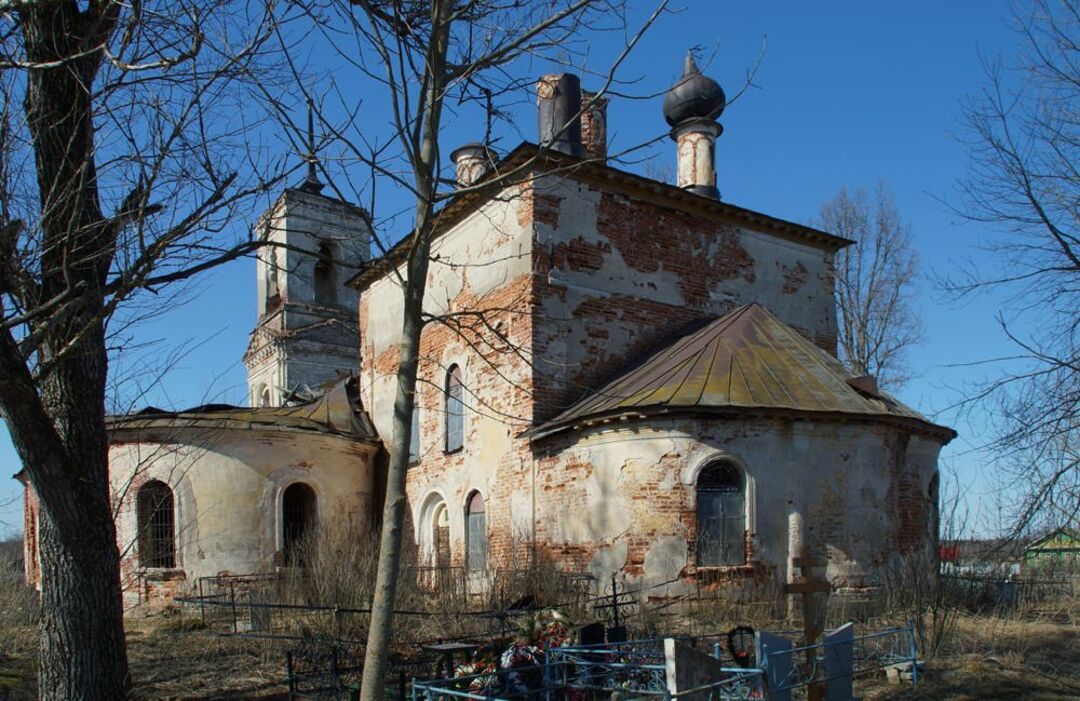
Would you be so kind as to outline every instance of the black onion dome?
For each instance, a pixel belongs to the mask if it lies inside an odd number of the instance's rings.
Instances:
[[[665,95],[663,106],[664,116],[669,125],[674,126],[689,119],[700,118],[718,118],[723,111],[726,103],[725,93],[716,81],[701,74],[692,56],[688,53],[684,66],[684,74]]]

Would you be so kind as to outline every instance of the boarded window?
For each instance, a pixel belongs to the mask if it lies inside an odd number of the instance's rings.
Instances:
[[[336,302],[336,290],[333,251],[330,244],[324,242],[319,245],[317,259],[314,272],[314,288],[316,304],[323,306],[334,306]]]
[[[418,406],[414,406],[411,416],[411,423],[409,449],[409,464],[418,463],[420,456],[420,410]]]
[[[743,475],[736,466],[728,462],[718,462],[706,466],[699,476],[697,484],[697,565],[702,566],[727,566],[745,564],[745,492]]]
[[[175,568],[175,516],[172,490],[163,482],[155,480],[147,483],[140,488],[137,495],[137,516],[139,555],[140,566],[148,568]]]
[[[308,544],[316,522],[316,496],[311,487],[303,483],[295,483],[287,487],[282,498],[282,518],[284,551],[286,564],[290,566],[302,566],[302,551]]]
[[[463,388],[460,368],[454,364],[448,372],[446,383],[446,424],[445,429],[446,445],[446,452],[453,452],[463,448],[464,420]]]
[[[467,533],[466,552],[467,571],[476,572],[485,570],[487,566],[487,558],[488,544],[487,540],[484,499],[479,492],[473,492],[466,504],[466,529]]]

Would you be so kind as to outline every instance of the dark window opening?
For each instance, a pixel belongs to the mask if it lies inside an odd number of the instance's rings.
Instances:
[[[303,551],[308,545],[314,529],[316,514],[316,496],[311,487],[302,483],[295,483],[286,488],[282,500],[283,541],[286,566],[302,566]]]
[[[137,495],[137,515],[139,558],[140,566],[147,568],[175,568],[175,516],[172,490],[163,482],[155,480],[147,483],[140,488]]]
[[[280,292],[279,285],[277,256],[274,250],[270,249],[267,255],[266,262],[267,267],[265,280],[266,282],[264,313],[268,313],[277,308],[280,304]]]
[[[468,572],[476,572],[485,570],[487,566],[488,543],[486,530],[485,505],[482,495],[478,492],[473,492],[466,504],[466,529],[467,533],[466,548],[466,563]]]
[[[334,306],[336,302],[336,291],[333,253],[331,245],[324,242],[319,245],[317,259],[314,271],[314,288],[316,304],[323,306]]]
[[[741,471],[734,465],[728,462],[718,462],[706,466],[698,477],[697,486],[697,565],[702,566],[724,566],[745,564],[745,525],[746,521],[744,480]]]
[[[446,388],[445,448],[446,452],[453,452],[463,448],[464,430],[464,415],[463,388],[460,368],[454,364],[447,373]]]

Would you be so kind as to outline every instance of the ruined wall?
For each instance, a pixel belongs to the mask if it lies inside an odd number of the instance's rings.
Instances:
[[[654,419],[586,430],[576,441],[573,436],[549,439],[539,460],[537,489],[537,534],[552,556],[573,569],[588,571],[602,581],[614,571],[623,571],[648,587],[699,573],[704,581],[784,579],[788,557],[788,515],[794,511],[802,514],[809,546],[829,559],[827,575],[838,587],[860,587],[870,583],[872,570],[894,556],[931,542],[928,486],[935,472],[940,442],[877,423],[720,417],[712,419]],[[695,564],[696,508],[694,487],[699,471],[713,459],[730,459],[745,472],[747,488],[747,565],[699,571]],[[671,584],[664,591],[675,594],[681,585]]]
[[[549,418],[583,395],[587,387],[595,387],[694,320],[722,315],[743,303],[758,302],[820,346],[835,353],[836,329],[833,289],[832,253],[815,245],[749,229],[596,188],[573,179],[548,176],[537,181],[533,199],[536,240],[535,280],[537,304],[533,344],[537,359],[538,419]]]
[[[504,192],[434,241],[424,311],[444,318],[428,324],[422,332],[417,400],[420,434],[418,459],[407,474],[411,534],[419,547],[421,564],[433,563],[431,520],[442,503],[449,519],[450,565],[461,566],[465,557],[465,503],[472,491],[479,490],[487,505],[487,527],[492,558],[504,556],[512,542],[524,536],[513,523],[507,506],[532,464],[527,445],[514,437],[530,425],[532,380],[530,365],[531,316],[528,312],[532,291],[531,220],[525,200],[516,189]],[[389,448],[402,322],[402,293],[394,278],[388,274],[361,293],[361,398]],[[447,371],[455,364],[461,369],[464,387],[464,447],[457,452],[445,451],[445,385]]]
[[[582,533],[541,532],[537,510],[602,511],[639,536],[620,547],[641,549],[655,536],[648,517],[632,522],[603,507],[606,491],[575,492],[577,501],[549,500],[539,481],[570,483],[608,458],[593,454],[579,464],[538,464],[520,432],[546,418],[691,320],[723,314],[742,303],[758,300],[822,346],[835,350],[831,254],[814,246],[713,221],[594,188],[570,179],[545,177],[517,191],[507,190],[435,240],[424,310],[434,315],[484,311],[484,328],[478,330],[475,316],[451,316],[446,323],[429,323],[422,336],[418,398],[421,454],[406,478],[413,538],[419,545],[421,563],[433,563],[431,522],[440,503],[448,509],[452,565],[464,563],[466,499],[478,489],[487,503],[487,529],[493,562],[509,563],[516,555],[515,545],[534,541],[561,543],[559,557],[572,570],[589,564],[594,543]],[[403,299],[395,277],[386,274],[361,292],[362,397],[381,436],[390,439]],[[445,452],[445,373],[454,363],[462,368],[466,390],[465,447],[457,453]],[[642,473],[642,499],[666,499],[663,481]]]
[[[111,492],[117,515],[117,534],[126,603],[131,605],[189,590],[199,577],[228,573],[239,574],[273,571],[276,553],[282,549],[281,495],[294,482],[305,482],[315,491],[319,523],[351,523],[362,531],[371,521],[374,447],[333,436],[294,431],[227,429],[165,429],[153,433],[117,432],[110,448]],[[173,491],[176,531],[176,570],[148,570],[139,566],[136,497],[139,488],[151,479],[164,481]]]

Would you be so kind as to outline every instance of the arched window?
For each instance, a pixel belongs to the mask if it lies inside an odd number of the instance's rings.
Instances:
[[[164,482],[154,480],[142,485],[137,494],[137,516],[139,560],[141,566],[147,568],[175,568],[175,520],[174,503],[172,491]]]
[[[699,475],[696,488],[697,542],[697,565],[702,566],[728,566],[745,564],[745,526],[746,522],[744,477],[738,467],[726,460],[706,465]]]
[[[316,496],[311,487],[306,484],[298,482],[288,486],[282,495],[282,528],[285,563],[289,565],[301,565],[301,550],[307,542],[307,537],[313,532],[316,521]]]
[[[445,434],[445,452],[452,452],[462,449],[464,437],[464,415],[463,388],[460,368],[456,365],[452,365],[448,372],[446,381]]]
[[[476,490],[470,496],[466,504],[466,564],[468,572],[476,572],[485,570],[487,566],[487,555],[488,547],[485,514],[485,505],[483,496]]]
[[[336,290],[333,251],[332,246],[326,242],[321,242],[318,248],[318,254],[314,271],[314,288],[316,304],[323,306],[334,306],[336,302]]]
[[[260,391],[258,401],[258,407],[271,407],[271,395],[269,387],[263,386]]]

